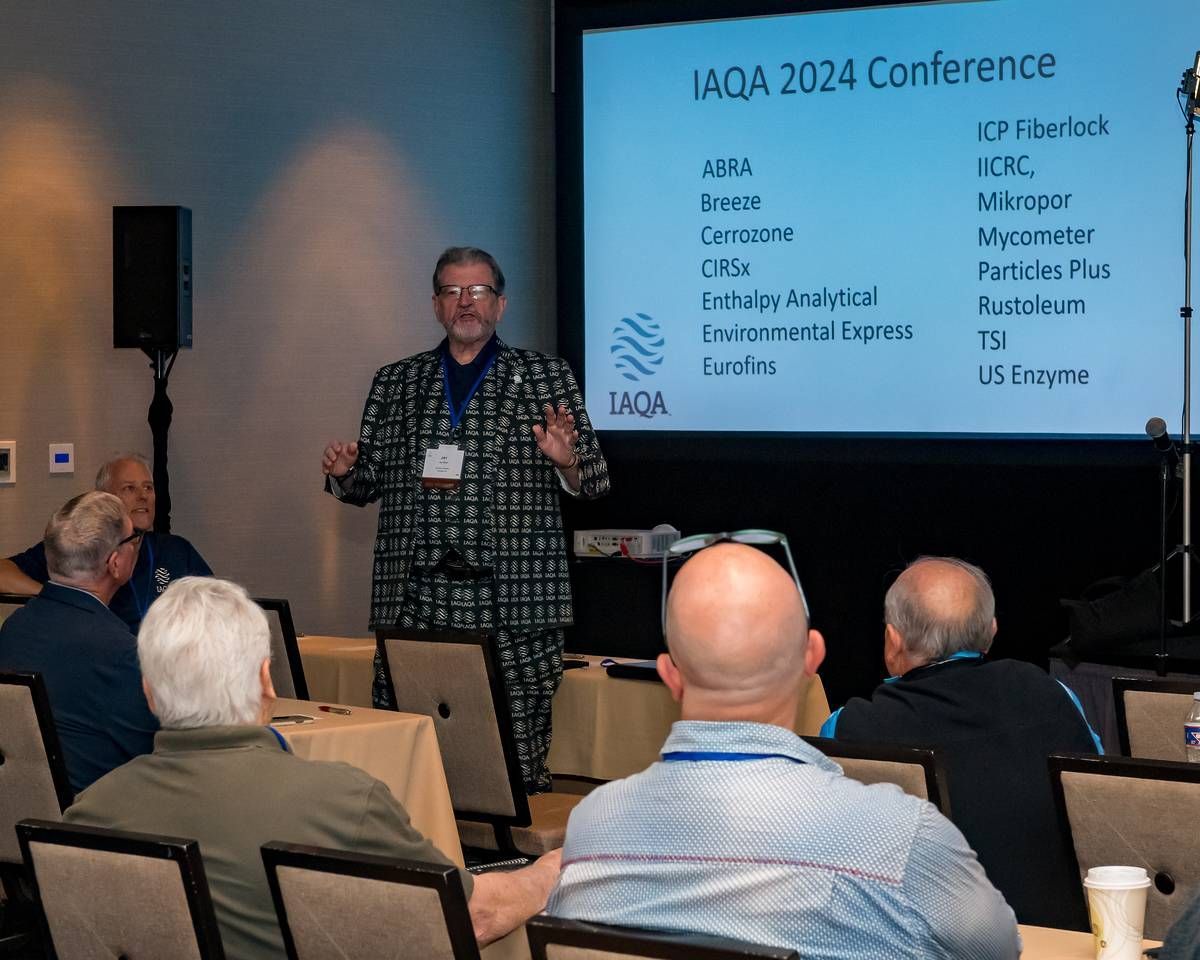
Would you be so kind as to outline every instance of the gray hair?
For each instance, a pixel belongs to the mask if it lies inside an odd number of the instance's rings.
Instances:
[[[432,281],[433,285],[433,292],[437,294],[440,284],[440,276],[444,267],[451,265],[468,265],[482,263],[490,268],[493,278],[493,286],[497,295],[504,294],[505,277],[497,261],[490,253],[475,247],[448,247],[441,255],[436,263]]]
[[[111,492],[112,475],[117,464],[128,461],[139,463],[153,476],[153,471],[150,461],[142,454],[134,452],[125,452],[109,458],[99,469],[95,477],[94,488],[101,491]]]
[[[72,580],[79,579],[89,580],[102,575],[105,563],[123,537],[127,514],[122,501],[109,492],[90,491],[73,498],[51,516],[45,529],[44,544],[48,570],[52,578]]]
[[[212,577],[185,577],[171,583],[148,610],[138,633],[138,653],[142,674],[153,695],[156,713],[163,728],[186,729],[225,725],[246,725],[258,723],[262,706],[261,665],[270,655],[270,630],[266,616],[240,585]]]
[[[925,597],[916,589],[910,578],[900,577],[887,592],[884,604],[885,622],[892,625],[903,638],[906,651],[915,659],[926,662],[942,659],[961,651],[987,651],[992,638],[992,624],[995,614],[995,599],[989,579],[982,569],[963,560],[951,557],[922,556],[908,566],[906,572],[919,564],[936,561],[952,566],[969,575],[974,587],[972,601],[964,613],[952,619],[937,611],[928,609]]]

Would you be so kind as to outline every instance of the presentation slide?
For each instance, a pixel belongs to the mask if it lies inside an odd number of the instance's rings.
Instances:
[[[584,331],[587,408],[601,429],[1032,437],[1135,437],[1154,415],[1179,429],[1183,389],[1185,120],[1175,95],[1200,46],[1200,6],[1189,0],[973,0],[584,32],[582,54]]]

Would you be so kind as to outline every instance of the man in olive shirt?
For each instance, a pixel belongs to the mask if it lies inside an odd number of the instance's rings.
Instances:
[[[171,584],[146,614],[137,640],[145,693],[163,728],[156,737],[154,752],[118,768],[85,791],[63,817],[67,822],[198,839],[227,957],[284,959],[285,954],[261,859],[260,846],[274,840],[446,864],[446,857],[411,826],[406,812],[384,784],[348,764],[304,760],[294,756],[268,724],[274,695],[270,679],[269,628],[264,614],[239,586],[219,579],[188,577]],[[461,872],[477,937],[483,944],[510,932],[542,908],[559,869],[557,850],[521,871],[475,877]]]

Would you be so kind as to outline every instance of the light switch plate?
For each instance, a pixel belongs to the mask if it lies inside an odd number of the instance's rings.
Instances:
[[[73,443],[50,443],[49,448],[49,473],[54,474],[73,474],[75,470],[75,460]]]
[[[16,484],[16,442],[12,440],[0,440],[0,484]]]

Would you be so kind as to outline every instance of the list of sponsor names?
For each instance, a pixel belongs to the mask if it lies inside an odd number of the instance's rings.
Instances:
[[[882,323],[873,321],[881,299],[878,283],[852,278],[793,278],[765,277],[756,272],[756,250],[795,244],[799,227],[793,223],[778,222],[771,217],[771,198],[760,193],[754,179],[754,156],[706,158],[702,165],[699,210],[705,217],[698,236],[700,255],[699,339],[704,346],[701,371],[705,377],[774,377],[784,372],[785,361],[796,345],[848,344],[863,347],[914,339],[915,331],[911,323]]]
[[[1020,356],[1023,343],[1046,342],[1043,330],[1030,337],[1030,324],[1087,316],[1090,301],[1113,276],[1113,266],[1103,258],[1100,229],[1087,221],[1093,201],[1063,183],[1044,184],[1038,180],[1039,151],[1057,148],[1059,141],[1096,141],[1111,136],[1112,120],[1101,112],[1084,116],[1068,113],[1061,116],[988,117],[977,120],[972,133],[976,147],[969,202],[978,219],[973,240],[978,252],[973,268],[978,294],[969,307],[971,348],[982,353],[976,374],[980,388],[1031,387],[1051,390],[1090,385],[1091,372],[1068,357],[1052,364]],[[698,202],[702,223],[697,238],[700,284],[696,332],[703,347],[703,376],[778,376],[795,349],[841,346],[878,349],[916,339],[920,332],[915,322],[884,322],[880,284],[868,276],[778,277],[756,269],[756,252],[794,244],[803,226],[772,217],[773,199],[755,183],[755,156],[711,157],[702,161]]]
[[[983,355],[977,369],[980,388],[1029,388],[1050,390],[1086,387],[1092,383],[1091,372],[1066,355],[1049,364],[1044,356],[1030,359],[1021,355],[1025,344],[1055,342],[1031,325],[1063,324],[1066,319],[1087,317],[1090,303],[1101,299],[1101,289],[1113,276],[1113,266],[1103,258],[1100,230],[1087,221],[1096,198],[1081,195],[1065,183],[1038,179],[1039,157],[1065,140],[1094,142],[1111,136],[1111,120],[1101,112],[1083,116],[1070,113],[1059,116],[990,117],[978,120],[973,134],[978,146],[970,201],[978,215],[977,239],[978,256],[974,271],[979,294],[968,311],[975,316],[974,330],[965,333]]]

